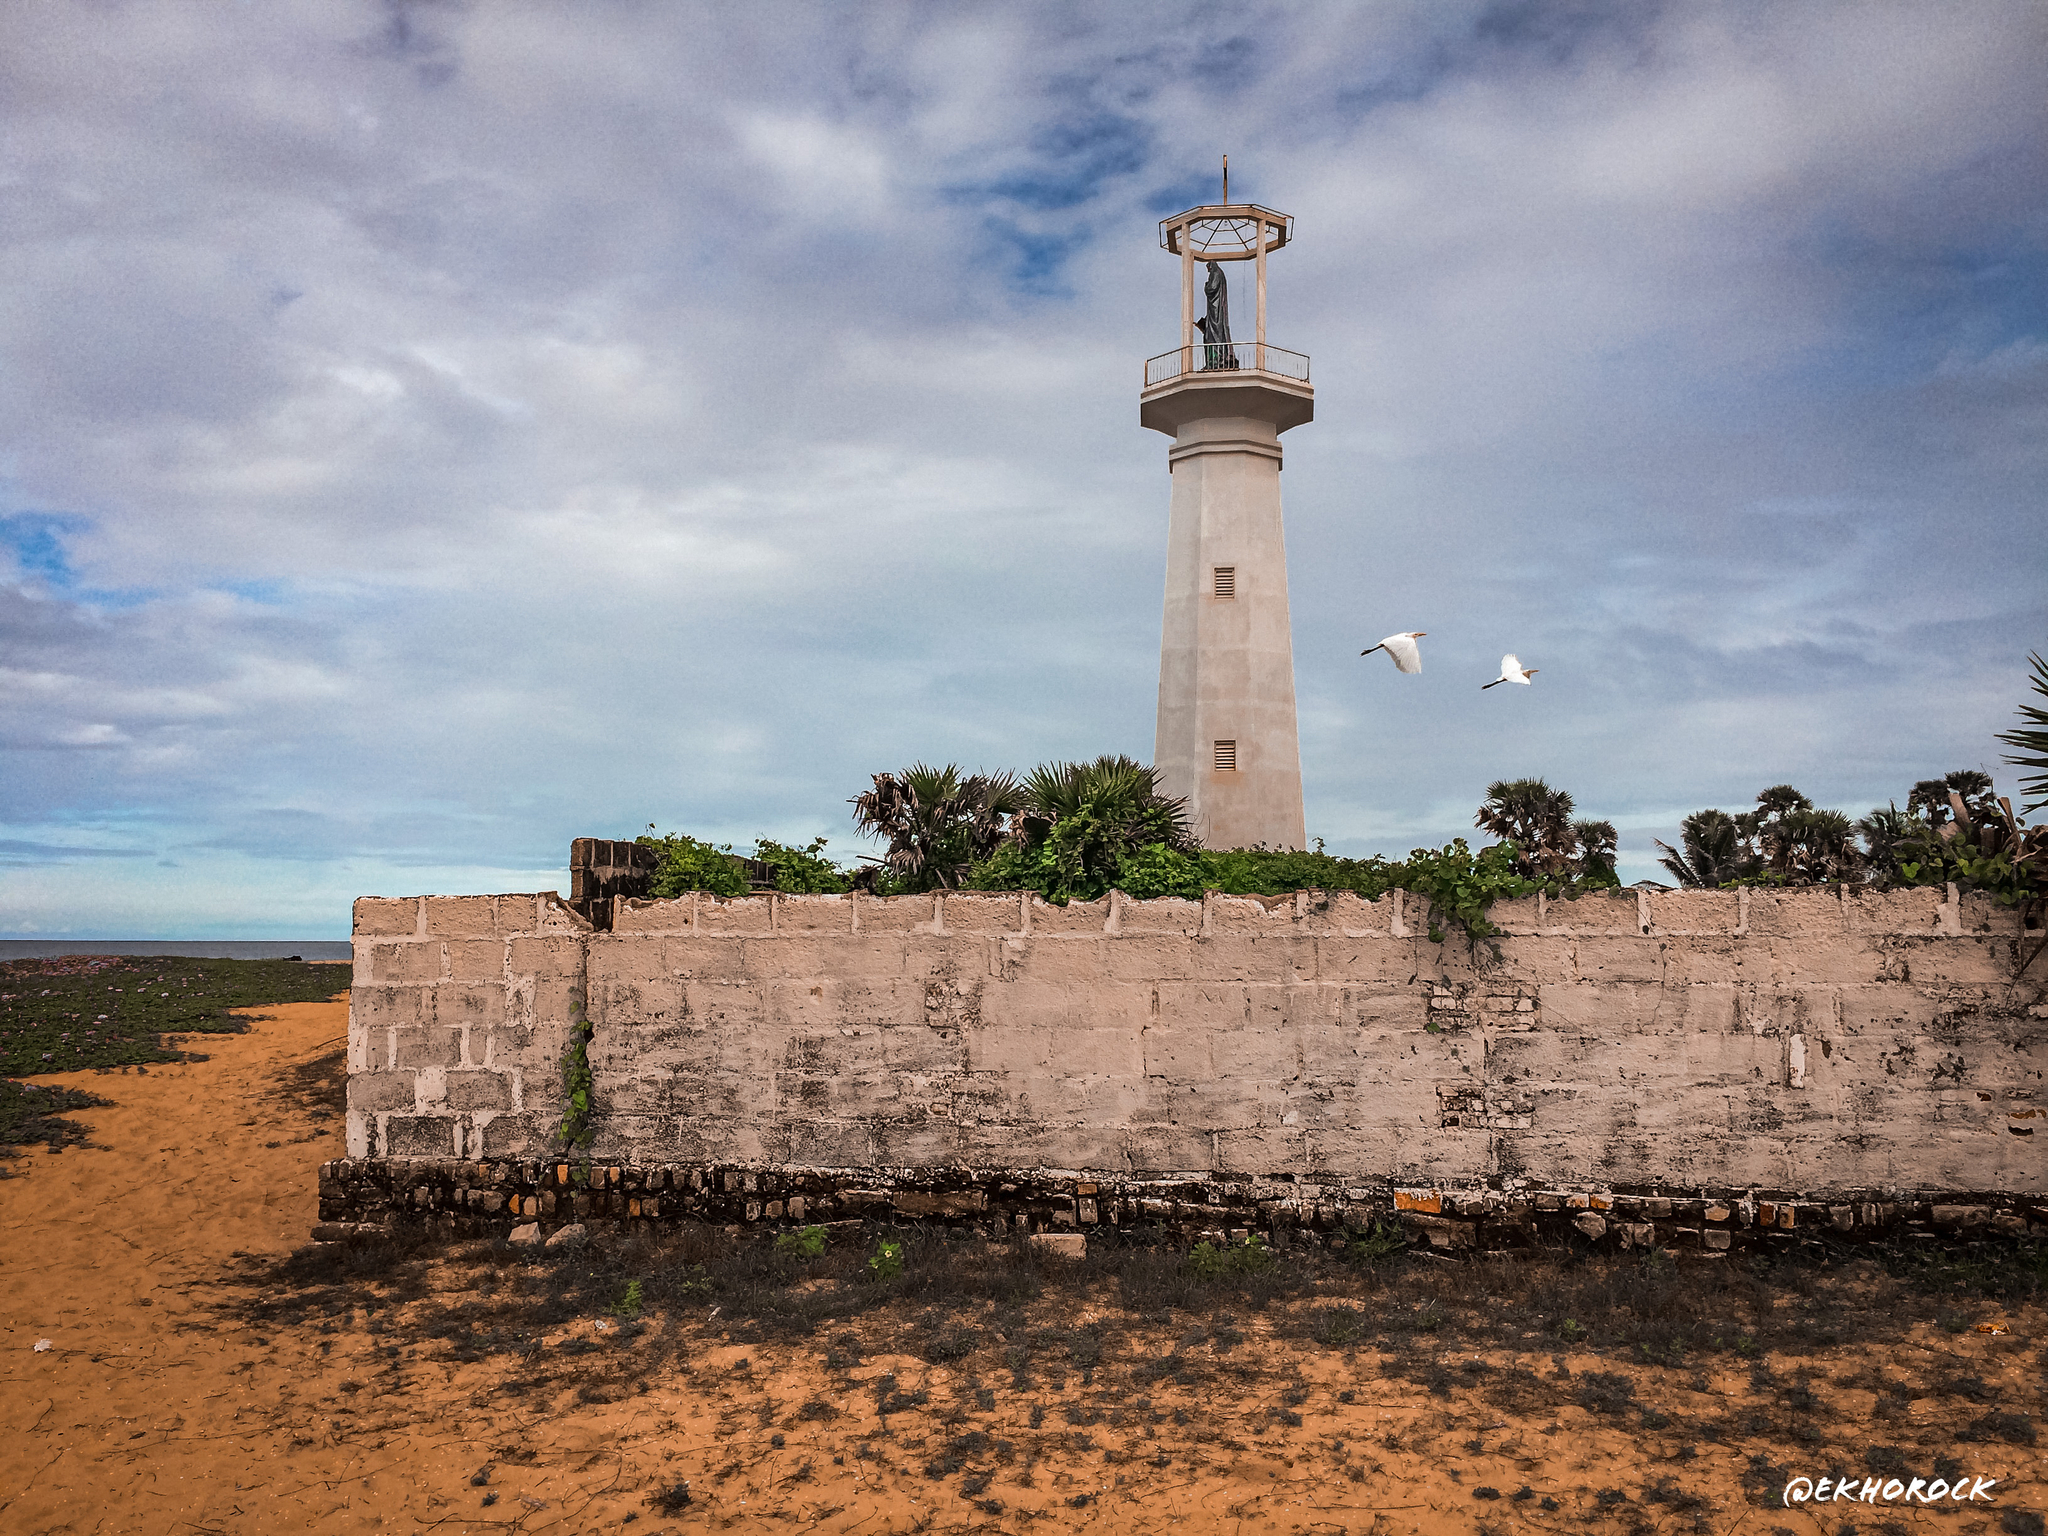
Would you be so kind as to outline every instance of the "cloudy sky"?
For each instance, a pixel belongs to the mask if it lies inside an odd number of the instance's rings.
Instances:
[[[344,937],[353,895],[564,888],[567,840],[672,828],[730,841],[822,835],[854,854],[845,804],[871,773],[920,759],[994,769],[1152,746],[1167,500],[1166,439],[1137,425],[1141,360],[1174,344],[1177,264],[1156,247],[1158,218],[1213,196],[1226,152],[1234,191],[1295,215],[1297,242],[1272,263],[1271,339],[1313,355],[1318,420],[1287,437],[1286,502],[1308,827],[1335,851],[1399,853],[1464,832],[1490,779],[1540,773],[1622,827],[1625,878],[1654,874],[1652,837],[1783,780],[1857,815],[1931,773],[1997,763],[2033,648],[2048,646],[2048,9],[2038,4],[724,4],[91,3],[7,7],[0,51],[0,935]],[[1429,630],[1426,673],[1406,679],[1361,647],[1402,628]],[[1478,691],[1508,648],[1542,670],[1533,688]]]

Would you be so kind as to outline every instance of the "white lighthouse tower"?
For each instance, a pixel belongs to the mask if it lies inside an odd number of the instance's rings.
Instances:
[[[1163,794],[1185,797],[1196,835],[1209,848],[1306,846],[1280,489],[1281,433],[1313,419],[1308,357],[1266,342],[1266,260],[1292,237],[1291,217],[1259,206],[1229,203],[1226,162],[1223,203],[1190,209],[1160,223],[1161,245],[1181,259],[1181,345],[1147,361],[1140,417],[1143,426],[1169,434],[1170,518],[1155,756]],[[1234,340],[1229,327],[1226,264],[1250,262],[1257,303],[1252,340]]]

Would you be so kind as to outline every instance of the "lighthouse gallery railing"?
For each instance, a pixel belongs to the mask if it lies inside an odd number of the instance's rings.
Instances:
[[[1235,341],[1213,346],[1201,341],[1148,359],[1145,365],[1145,386],[1149,388],[1181,376],[1209,372],[1240,372],[1265,373],[1305,383],[1310,379],[1309,356],[1271,345],[1250,341]]]

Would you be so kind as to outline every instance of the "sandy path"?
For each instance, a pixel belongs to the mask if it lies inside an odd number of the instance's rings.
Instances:
[[[314,1217],[316,1164],[339,1151],[339,1119],[321,1120],[287,1075],[332,1053],[346,1031],[345,1003],[275,1006],[246,1035],[205,1038],[208,1062],[58,1078],[117,1101],[80,1114],[96,1144],[57,1156],[29,1153],[0,1190],[0,1531],[19,1536],[49,1532],[676,1531],[715,1529],[876,1533],[921,1530],[1443,1534],[1517,1530],[1836,1531],[1841,1519],[1747,1505],[1739,1481],[1751,1451],[1802,1463],[1796,1446],[1703,1444],[1683,1457],[1684,1415],[1725,1410],[1743,1384],[1717,1371],[1704,1394],[1672,1375],[1654,1378],[1675,1429],[1655,1436],[1567,1405],[1524,1419],[1475,1399],[1446,1399],[1382,1374],[1382,1357],[1260,1347],[1265,1320],[1247,1320],[1241,1385],[1182,1390],[1164,1382],[1110,1421],[1075,1379],[1025,1395],[996,1375],[994,1407],[977,1407],[968,1378],[909,1357],[872,1357],[851,1374],[858,1391],[841,1396],[813,1346],[743,1349],[697,1329],[676,1361],[648,1371],[624,1347],[589,1356],[583,1390],[527,1382],[516,1360],[453,1361],[444,1342],[390,1331],[364,1311],[263,1330],[232,1322],[213,1304],[250,1255],[279,1257],[302,1245]],[[1946,1359],[2015,1385],[2033,1373],[2034,1346],[1942,1336],[1887,1352]],[[1986,1445],[1963,1452],[1979,1470],[2001,1474],[2010,1507],[2039,1507],[2040,1450]],[[1972,1535],[2000,1529],[1998,1510],[1861,1510],[1860,1521]],[[880,1420],[871,1384],[890,1372],[930,1406]],[[964,1458],[991,1476],[970,1495],[958,1470],[931,1477],[928,1466],[977,1433]],[[1872,1426],[1872,1438],[1939,1437],[1936,1404],[1918,1403],[1912,1425]],[[1300,1425],[1275,1421],[1279,1369],[1302,1391]],[[1697,1509],[1644,1497],[1660,1475],[1708,1501]],[[664,1512],[650,1496],[687,1481],[690,1505]],[[1843,1392],[1836,1413],[1867,1415],[1870,1395]],[[588,1318],[565,1323],[552,1337],[598,1337]],[[1627,1489],[1626,1504],[1598,1506],[1596,1489]],[[1610,1369],[1613,1362],[1573,1356],[1576,1371]],[[836,1416],[798,1411],[825,1397]]]

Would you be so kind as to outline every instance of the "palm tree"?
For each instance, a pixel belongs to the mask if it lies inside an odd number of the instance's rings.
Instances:
[[[1733,815],[1710,809],[1689,815],[1681,824],[1683,852],[1659,840],[1666,856],[1659,862],[1687,887],[1715,887],[1768,874],[1789,885],[1841,881],[1862,875],[1869,861],[1853,840],[1859,830],[1869,837],[1879,812],[1853,825],[1841,812],[1819,809],[1792,785],[1777,785],[1758,794],[1756,810]]]
[[[1014,839],[1034,844],[1063,819],[1075,817],[1086,808],[1134,849],[1158,842],[1184,852],[1195,847],[1184,801],[1159,795],[1157,769],[1122,755],[1105,755],[1089,763],[1055,762],[1038,766],[1022,784],[1023,805],[1013,824]]]
[[[957,887],[969,867],[992,851],[1008,833],[1007,819],[1024,806],[1023,794],[1010,774],[962,776],[957,764],[938,769],[919,763],[897,774],[875,774],[872,788],[852,800],[854,825],[864,834],[888,838],[889,849],[872,867],[884,872],[912,891]]]
[[[1618,882],[1616,859],[1618,832],[1612,822],[1603,820],[1577,820],[1571,824],[1576,846],[1572,872],[1576,878]]]
[[[1570,867],[1578,841],[1572,825],[1573,799],[1567,791],[1551,789],[1543,779],[1533,778],[1492,782],[1474,820],[1477,827],[1515,845],[1515,871],[1524,877],[1540,879],[1562,873]]]
[[[1768,872],[1788,881],[1794,878],[1794,865],[1802,850],[1809,817],[1816,815],[1812,800],[1788,783],[1763,790],[1757,797],[1757,809],[1738,819],[1738,826],[1752,837]]]
[[[1855,824],[1855,831],[1863,838],[1865,866],[1872,878],[1882,885],[1889,886],[1901,879],[1900,862],[1901,845],[1922,823],[1909,812],[1899,810],[1895,802],[1889,802],[1886,807],[1876,808]]]
[[[1687,888],[1714,888],[1756,874],[1760,863],[1742,824],[1748,817],[1734,817],[1719,809],[1708,809],[1688,815],[1681,824],[1682,852],[1659,839],[1656,844],[1666,852],[1660,864]]]
[[[1961,799],[1968,819],[1979,822],[1998,819],[2000,813],[1991,776],[1977,770],[1957,770],[1937,779],[1919,781],[1914,786],[1908,799],[1907,814],[1921,816],[1932,826],[1938,827],[1950,820],[1953,810],[1951,795]]]
[[[2004,757],[2005,762],[2023,770],[2021,790],[2041,798],[2021,808],[2024,814],[2048,807],[2048,709],[2023,703],[2018,710],[2027,727],[1996,735],[1996,739],[2017,749],[2021,755]],[[2048,664],[2039,653],[2030,653],[2033,674],[2031,688],[2048,702]]]
[[[1781,784],[1760,792],[1756,799],[1757,805],[1764,818],[1782,817],[1813,808],[1813,802],[1790,784]]]
[[[1807,807],[1767,822],[1759,835],[1773,870],[1793,884],[1842,882],[1861,875],[1866,863],[1854,840],[1855,827],[1842,812]]]

